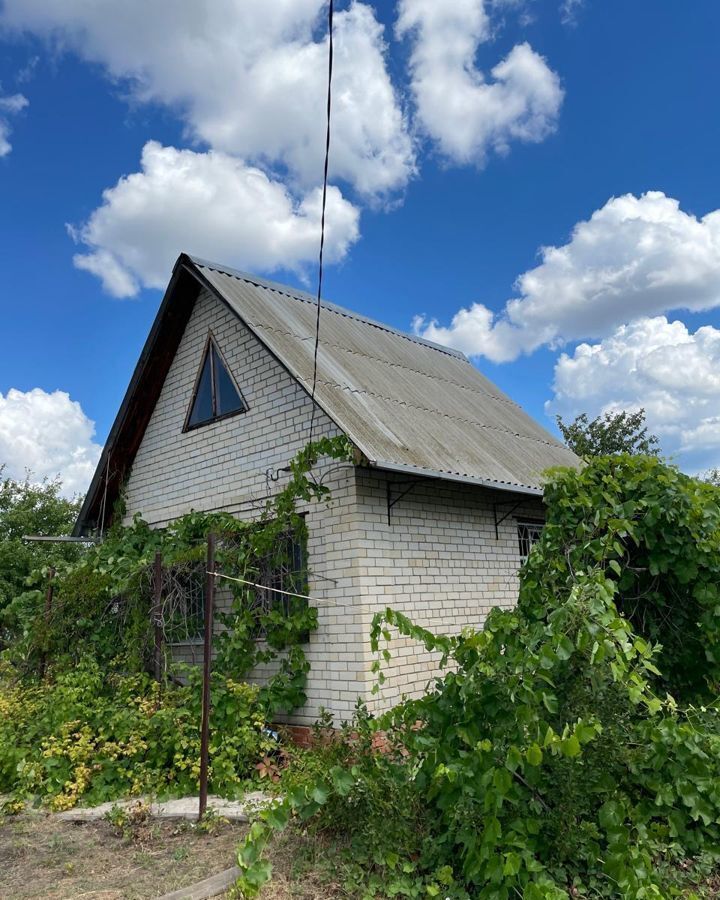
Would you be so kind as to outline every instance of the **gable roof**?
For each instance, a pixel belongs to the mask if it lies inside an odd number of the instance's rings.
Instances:
[[[472,365],[463,354],[397,330],[323,300],[321,314],[316,393],[317,403],[359,449],[370,465],[381,469],[473,483],[506,491],[541,494],[540,473],[551,466],[577,465],[578,459]],[[310,394],[312,383],[316,311],[316,299],[309,294],[182,253],[178,260],[169,286],[100,461],[76,527],[77,532],[99,518],[101,505],[111,504],[128,472],[201,286],[207,287],[225,304]]]

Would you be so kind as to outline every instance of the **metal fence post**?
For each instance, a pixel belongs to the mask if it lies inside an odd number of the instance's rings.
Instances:
[[[162,555],[159,550],[155,555],[154,568],[154,603],[152,616],[153,620],[154,636],[154,674],[157,681],[161,683],[163,674],[162,655],[163,636],[162,629],[162,589],[163,585],[162,568]]]
[[[207,549],[206,584],[204,618],[204,645],[203,668],[202,703],[200,777],[199,812],[198,820],[202,819],[205,813],[207,805],[208,779],[210,692],[211,661],[215,581],[215,557],[216,535],[212,532],[208,534]]]
[[[47,647],[48,637],[47,630],[49,626],[52,609],[54,590],[54,585],[53,580],[56,573],[55,568],[51,566],[48,570],[48,583],[45,596],[44,615],[44,621],[46,632],[44,640],[45,646],[41,655],[40,662],[40,677],[44,679],[47,663]]]

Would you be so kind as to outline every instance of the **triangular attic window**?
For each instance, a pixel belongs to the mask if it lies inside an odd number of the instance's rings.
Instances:
[[[186,423],[185,431],[246,410],[247,407],[212,337],[208,340],[196,383],[192,402]]]

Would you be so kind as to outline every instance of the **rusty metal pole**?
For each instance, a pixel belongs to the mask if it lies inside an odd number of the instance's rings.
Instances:
[[[209,744],[210,686],[213,620],[215,584],[215,553],[216,537],[215,533],[209,533],[207,544],[206,585],[205,596],[202,704],[200,778],[199,813],[198,820],[202,819],[205,813],[207,805],[208,782]]]
[[[154,674],[157,681],[161,683],[163,674],[162,653],[163,636],[162,631],[162,555],[159,550],[155,555],[154,568],[154,602],[152,615],[154,632]]]
[[[48,571],[48,586],[46,592],[44,613],[46,623],[48,623],[51,615],[54,590],[53,580],[56,573],[55,568],[51,566]]]
[[[45,646],[40,659],[40,677],[44,679],[47,663],[47,639],[48,641],[47,629],[49,625],[52,609],[54,590],[54,585],[53,580],[56,573],[55,568],[51,566],[48,570],[48,585],[46,590],[44,612],[44,620],[46,631],[44,640]]]

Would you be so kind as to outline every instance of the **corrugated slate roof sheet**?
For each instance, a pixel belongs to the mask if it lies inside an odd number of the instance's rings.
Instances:
[[[483,484],[497,488],[538,493],[542,471],[553,466],[578,464],[577,458],[474,367],[463,354],[406,334],[324,301],[321,315],[316,400],[375,467]],[[201,278],[217,293],[309,392],[312,386],[316,301],[310,295],[208,262],[191,258]]]

